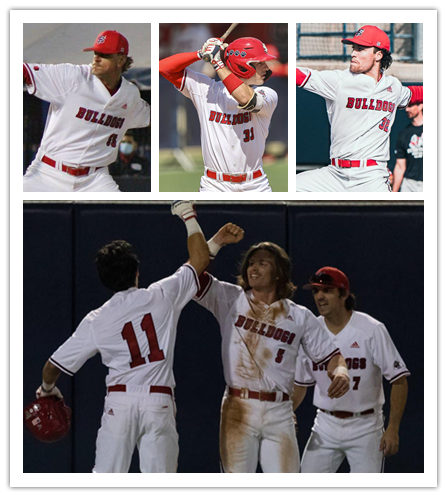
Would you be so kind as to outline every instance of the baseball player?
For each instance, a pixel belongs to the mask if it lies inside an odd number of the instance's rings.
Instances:
[[[407,376],[410,374],[383,324],[367,314],[354,310],[355,298],[350,292],[349,280],[343,272],[334,267],[323,267],[316,272],[305,287],[312,289],[315,302],[320,315],[319,319],[328,336],[332,337],[345,358],[351,377],[351,390],[342,398],[331,399],[326,392],[328,383],[325,369],[317,364],[301,348],[295,379],[294,408],[301,403],[309,386],[315,385],[313,403],[318,408],[312,431],[303,454],[301,472],[336,472],[346,456],[352,473],[383,472],[384,457],[397,453],[399,445],[399,426],[405,408],[407,396]],[[388,425],[385,431],[382,410],[384,399],[382,375],[391,383],[390,410]]]
[[[393,191],[410,192],[423,192],[423,102],[416,102],[407,106],[406,111],[407,115],[411,122],[407,127],[400,132],[395,150],[396,162],[393,174]]]
[[[415,101],[422,101],[423,91],[421,86],[404,87],[396,77],[386,75],[385,71],[392,63],[389,39],[385,32],[375,26],[367,25],[359,29],[353,37],[341,40],[345,44],[352,45],[350,68],[346,70],[331,70],[319,71],[302,68],[296,68],[296,85],[321,96],[325,99],[331,130],[330,165],[318,169],[297,174],[296,179],[296,191],[303,192],[319,191],[324,192],[391,192],[387,162],[389,158],[389,136],[398,108],[403,108]]]
[[[200,184],[200,191],[238,192],[247,191],[270,192],[271,188],[262,167],[262,159],[271,118],[279,98],[273,89],[266,87],[259,88],[272,74],[266,62],[275,58],[267,52],[266,46],[259,39],[248,37],[238,39],[227,45],[217,38],[209,38],[198,52],[182,53],[160,60],[160,74],[172,83],[185,96],[191,99],[197,110],[200,123],[202,152],[205,168]],[[193,71],[187,67],[200,59],[209,60],[217,73],[219,82],[203,74]]]
[[[329,378],[326,393],[331,398],[338,398],[349,390],[349,378],[344,359],[331,338],[324,331],[313,314],[307,309],[294,303],[289,299],[295,288],[290,279],[290,260],[283,249],[271,242],[262,242],[250,247],[242,262],[237,285],[221,281],[205,272],[201,278],[201,289],[195,300],[214,314],[220,326],[222,341],[222,357],[226,386],[222,401],[220,427],[220,458],[223,472],[255,472],[259,461],[263,472],[299,472],[299,452],[296,437],[292,404],[293,383],[299,346],[303,347],[318,365],[326,364]],[[208,243],[213,258],[221,246],[239,241],[243,235],[241,228],[225,224]]]
[[[99,250],[95,259],[100,279],[115,294],[104,305],[86,315],[72,336],[53,353],[44,366],[42,376],[42,384],[36,392],[37,397],[52,395],[63,396],[55,384],[61,372],[73,376],[88,359],[97,353],[101,354],[102,361],[109,369],[106,379],[107,394],[100,428],[97,436],[94,472],[128,472],[135,445],[139,451],[141,472],[175,472],[177,468],[178,442],[175,420],[173,357],[177,323],[181,310],[198,290],[198,275],[207,267],[209,260],[208,249],[191,203],[183,201],[173,203],[172,212],[184,220],[187,228],[189,260],[172,275],[152,284],[147,288],[138,288],[139,260],[133,248],[128,242],[120,240],[111,242]]]
[[[128,41],[123,35],[115,31],[104,31],[98,35],[93,46],[83,51],[94,51],[92,63],[88,65],[59,64],[55,65],[23,63],[23,78],[28,92],[50,103],[45,129],[36,157],[26,171],[23,187],[25,192],[83,192],[87,191],[106,192],[120,191],[118,186],[110,175],[107,166],[116,160],[119,144],[128,128],[148,127],[150,119],[150,105],[141,98],[137,87],[121,76],[132,64],[132,58],[128,56]]]

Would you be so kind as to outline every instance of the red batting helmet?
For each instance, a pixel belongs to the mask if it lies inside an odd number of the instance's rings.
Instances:
[[[24,409],[24,423],[34,437],[43,442],[54,442],[59,440],[67,434],[70,428],[71,422],[71,410],[64,402],[64,400],[54,396],[46,396],[35,400],[27,405]]]
[[[228,45],[224,52],[224,61],[228,68],[237,76],[246,80],[256,74],[256,70],[251,64],[251,63],[271,60],[277,58],[276,57],[268,53],[265,44],[258,39],[253,37],[245,37],[237,39]]]

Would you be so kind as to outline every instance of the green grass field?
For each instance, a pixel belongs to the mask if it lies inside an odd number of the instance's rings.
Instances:
[[[195,192],[199,190],[200,179],[203,174],[203,161],[200,148],[199,147],[184,149],[187,155],[194,165],[194,170],[190,172],[185,171],[179,164],[170,149],[160,150],[159,181],[159,192]],[[272,162],[265,163],[263,167],[273,191],[276,192],[284,192],[288,191],[287,181],[288,173],[288,165],[287,158],[283,158]]]

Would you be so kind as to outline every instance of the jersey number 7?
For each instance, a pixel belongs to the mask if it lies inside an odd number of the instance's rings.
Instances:
[[[159,347],[158,341],[152,317],[150,313],[143,316],[143,318],[140,325],[142,330],[146,333],[150,352],[148,356],[149,363],[163,360],[165,357],[164,352]],[[146,360],[142,356],[132,323],[133,322],[129,322],[124,325],[121,335],[127,343],[131,357],[130,367],[133,368],[146,363]]]

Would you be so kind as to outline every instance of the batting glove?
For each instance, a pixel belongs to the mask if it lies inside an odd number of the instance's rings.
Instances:
[[[54,386],[51,389],[47,390],[45,390],[42,384],[36,391],[36,398],[44,397],[49,396],[55,396],[63,400],[63,396],[58,387]]]
[[[189,219],[197,217],[195,209],[192,201],[177,200],[172,202],[171,207],[171,214],[179,216],[185,223]]]
[[[202,47],[198,52],[199,57],[208,62],[210,62],[214,57],[216,53],[220,51],[220,47],[222,46],[223,42],[218,38],[210,38],[204,43]]]

